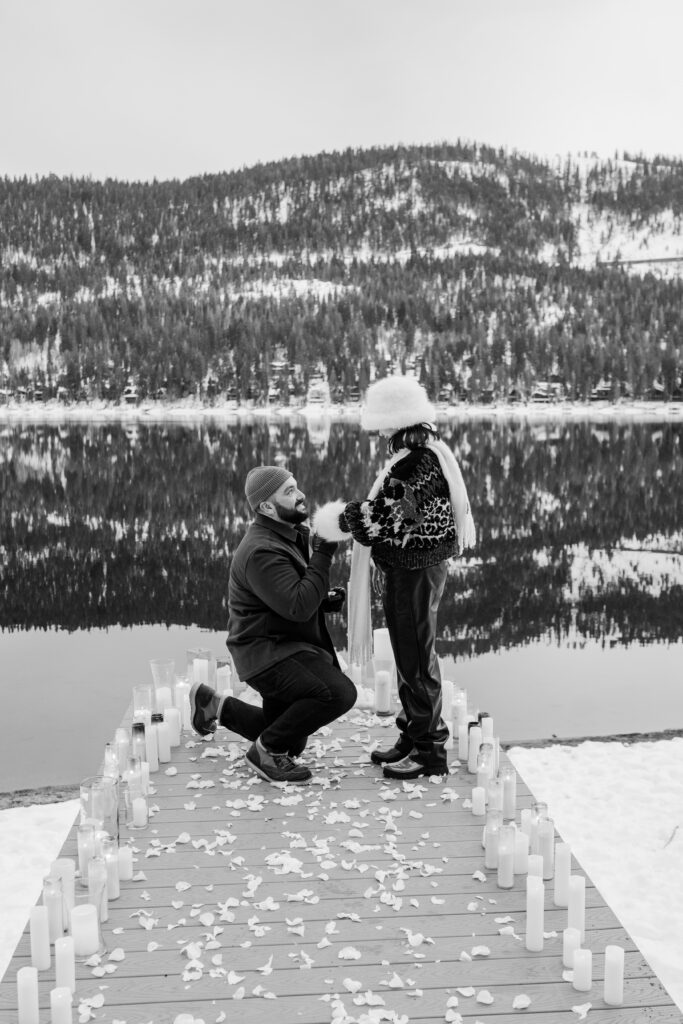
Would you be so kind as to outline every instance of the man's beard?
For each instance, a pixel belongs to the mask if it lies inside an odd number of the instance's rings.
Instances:
[[[308,517],[308,511],[299,509],[299,507],[289,508],[282,506],[278,501],[273,501],[275,510],[282,521],[295,525],[304,522]]]

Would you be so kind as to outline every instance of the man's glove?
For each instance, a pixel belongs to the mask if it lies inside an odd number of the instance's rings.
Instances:
[[[331,559],[338,547],[338,543],[325,540],[316,533],[312,538],[312,546],[313,552],[319,552],[328,555]]]
[[[340,587],[334,587],[328,591],[327,597],[321,602],[321,608],[324,612],[329,613],[339,612],[343,606],[346,596],[344,588]]]

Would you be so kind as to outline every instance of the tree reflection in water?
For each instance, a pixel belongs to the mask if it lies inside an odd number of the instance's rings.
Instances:
[[[237,422],[194,425],[77,425],[6,426],[0,435],[0,628],[61,628],[70,630],[151,623],[194,625],[213,630],[226,629],[229,559],[249,523],[242,483],[249,468],[261,462],[287,465],[307,493],[311,507],[330,498],[362,498],[386,458],[384,443],[369,438],[355,425],[336,423],[310,431],[301,417],[274,423],[257,417]],[[683,634],[681,567],[683,563],[683,424],[543,423],[492,420],[450,424],[439,428],[461,459],[480,539],[473,556],[453,562],[440,612],[440,654],[472,654],[522,644],[539,637],[602,638],[611,643],[679,639]],[[668,566],[655,580],[646,565],[625,568],[616,556],[622,548],[665,549]],[[333,566],[333,583],[347,582],[351,551],[341,548]],[[329,618],[336,646],[345,647],[345,619],[341,614]],[[600,570],[592,575],[577,571],[579,563],[595,568],[600,553]],[[381,604],[375,597],[374,622],[382,622]]]

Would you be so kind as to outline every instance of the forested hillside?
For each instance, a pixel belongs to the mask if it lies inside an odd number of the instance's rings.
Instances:
[[[388,366],[414,366],[435,398],[449,390],[463,398],[528,396],[538,380],[558,380],[569,397],[586,398],[601,380],[609,382],[613,395],[650,396],[655,383],[666,398],[677,392],[683,367],[681,262],[609,265],[615,258],[646,259],[683,256],[683,161],[620,156],[606,162],[577,157],[553,164],[502,150],[459,143],[425,147],[379,148],[318,155],[181,181],[134,183],[56,178],[0,180],[0,369],[4,393],[119,400],[130,377],[143,397],[265,398],[270,387],[286,399],[305,393],[309,373],[322,367],[340,398]]]

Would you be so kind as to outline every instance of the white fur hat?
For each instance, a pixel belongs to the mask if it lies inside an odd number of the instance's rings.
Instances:
[[[435,409],[429,400],[425,390],[414,377],[390,376],[373,383],[368,389],[361,412],[361,427],[366,430],[391,430],[395,431],[422,423],[432,423],[435,418]]]

